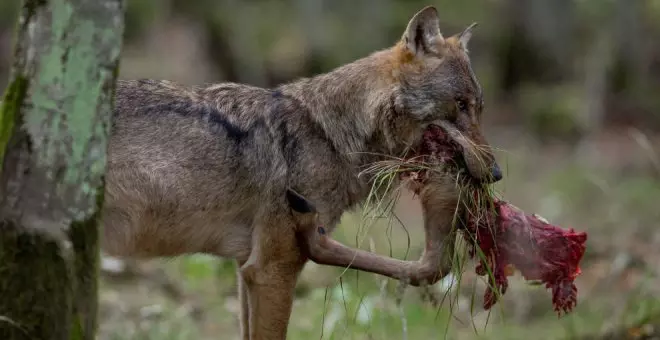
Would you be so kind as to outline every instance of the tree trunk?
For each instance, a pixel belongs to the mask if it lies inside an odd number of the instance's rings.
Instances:
[[[103,176],[105,172],[107,142],[113,94],[123,33],[123,0],[25,0],[18,27],[12,73],[0,111],[0,339],[95,339],[97,305],[98,235],[97,217],[103,198]]]

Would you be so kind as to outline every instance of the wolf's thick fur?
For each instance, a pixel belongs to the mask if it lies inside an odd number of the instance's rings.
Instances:
[[[355,251],[336,244],[316,231],[321,224],[325,233],[330,233],[344,212],[364,202],[370,189],[369,180],[356,176],[360,168],[387,155],[404,156],[408,149],[419,142],[425,128],[430,124],[440,125],[462,146],[467,167],[475,178],[500,177],[498,168],[479,128],[482,105],[481,89],[471,69],[466,49],[472,26],[460,34],[446,39],[439,33],[437,11],[428,6],[414,16],[398,44],[324,74],[268,89],[230,83],[198,87],[184,87],[168,81],[118,81],[110,142],[103,221],[103,249],[111,255],[142,257],[173,256],[190,253],[205,253],[236,259],[240,266],[239,285],[242,304],[242,328],[245,339],[283,339],[286,334],[293,290],[298,273],[308,258],[331,265],[348,265],[332,256]],[[450,183],[437,184],[422,199],[425,206],[427,237],[441,238],[447,235],[450,211],[442,204],[456,200]],[[431,273],[420,274],[401,268],[420,270],[401,261],[361,252],[354,267],[391,276],[407,275],[433,281],[446,274],[446,268],[422,268]],[[291,203],[291,192],[299,193],[300,202],[309,202],[309,211],[296,212]],[[312,220],[299,218],[309,212],[314,212]],[[433,253],[427,238],[427,253]]]

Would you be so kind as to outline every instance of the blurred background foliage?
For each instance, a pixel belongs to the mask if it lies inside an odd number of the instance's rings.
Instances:
[[[127,0],[127,25],[120,78],[159,78],[190,84],[231,80],[265,87],[327,71],[397,42],[411,16],[425,5],[433,4],[440,10],[442,34],[449,36],[478,21],[470,46],[471,61],[486,94],[485,132],[506,169],[506,180],[497,185],[505,197],[528,211],[535,211],[556,222],[590,232],[589,247],[579,283],[581,300],[575,313],[559,320],[551,312],[548,293],[542,287],[529,287],[516,277],[500,308],[489,314],[479,308],[483,285],[476,283],[470,263],[451,299],[433,302],[432,294],[409,288],[399,293],[396,282],[350,271],[339,280],[340,271],[308,265],[302,278],[291,327],[291,339],[328,338],[338,339],[513,338],[634,338],[660,329],[660,148],[660,0],[650,0],[282,0]],[[101,339],[186,339],[211,338],[225,331],[228,339],[237,337],[233,263],[194,256],[172,260],[127,264],[106,263],[102,299]],[[386,254],[418,256],[422,248],[418,205],[408,197],[399,201],[397,212],[407,229],[381,222],[366,230],[349,215],[336,237]],[[20,1],[0,0],[0,90],[5,88],[11,64],[11,45]],[[443,281],[432,288],[441,295],[448,292]],[[114,273],[128,271],[136,269],[133,276]]]

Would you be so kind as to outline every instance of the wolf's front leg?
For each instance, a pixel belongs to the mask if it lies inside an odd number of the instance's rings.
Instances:
[[[272,339],[275,340],[285,340],[293,302],[294,291],[298,276],[306,260],[297,244],[293,225],[288,224],[292,221],[287,219],[278,223],[256,228],[253,237],[253,246],[251,254],[247,261],[239,270],[244,283],[249,307],[249,340],[257,340]]]
[[[430,175],[426,185],[421,185],[416,188],[420,197],[424,214],[425,246],[423,256],[417,261],[405,261],[346,246],[330,237],[322,226],[316,225],[311,220],[307,220],[305,228],[301,228],[300,243],[309,259],[319,264],[343,267],[374,273],[405,281],[414,286],[433,284],[447,275],[452,268],[454,252],[454,244],[456,235],[455,220],[459,203],[460,194],[454,180],[450,177],[435,173]]]

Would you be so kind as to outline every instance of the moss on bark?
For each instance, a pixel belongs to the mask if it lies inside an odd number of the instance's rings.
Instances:
[[[70,309],[72,302],[71,283],[67,261],[57,241],[39,233],[26,233],[23,227],[10,220],[2,220],[0,224],[0,279],[0,318],[0,339],[68,339],[71,321],[70,314],[61,312]]]
[[[100,215],[103,199],[103,184],[97,191],[96,212],[88,219],[81,221],[74,221],[70,226],[69,236],[72,243],[75,255],[74,263],[75,293],[73,298],[74,306],[73,326],[71,339],[94,339],[97,323],[98,291],[99,253]]]
[[[7,88],[0,107],[0,170],[2,167],[5,150],[12,134],[19,111],[27,90],[28,80],[17,75]]]

